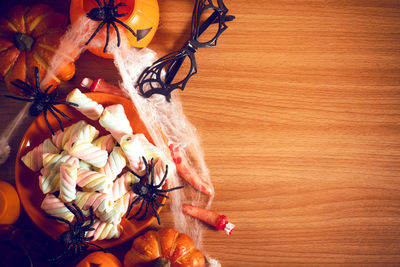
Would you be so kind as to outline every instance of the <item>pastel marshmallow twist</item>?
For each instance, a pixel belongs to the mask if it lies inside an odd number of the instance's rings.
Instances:
[[[84,94],[78,89],[77,88],[73,90],[67,95],[67,96],[66,100],[70,102],[74,103],[78,105],[78,107],[75,107],[77,110],[87,117],[92,120],[98,120],[102,113],[104,109],[104,107],[100,104],[91,99]]]
[[[60,188],[60,173],[57,171],[47,170],[49,169],[42,168],[41,171],[41,175],[39,175],[39,186],[42,191],[44,194],[51,193],[58,191]]]
[[[43,167],[50,170],[57,170],[60,168],[61,164],[65,163],[78,167],[79,165],[79,159],[74,156],[70,155],[65,152],[60,153],[62,154],[47,153],[43,154]]]
[[[104,174],[95,171],[85,170],[79,170],[78,173],[77,185],[81,187],[84,191],[95,191],[103,193],[106,192],[111,192],[112,186],[112,181]]]
[[[107,151],[103,150],[96,146],[88,142],[81,140],[77,140],[72,146],[69,152],[72,156],[74,156],[82,160],[87,162],[96,167],[99,168],[103,167],[106,163],[108,158],[108,154]]]
[[[131,190],[131,186],[129,185],[134,184],[140,182],[140,179],[138,178],[130,172],[126,172],[120,177],[114,181],[112,189],[112,195],[113,201],[115,201],[123,196],[129,191]]]
[[[112,105],[105,108],[102,114],[99,119],[100,125],[110,132],[115,139],[120,143],[122,136],[133,133],[130,123],[125,113],[123,106],[120,104],[115,104],[117,105]]]
[[[88,123],[83,120],[81,120],[65,128],[64,131],[58,130],[55,135],[52,136],[52,140],[53,142],[58,148],[63,149],[64,149],[65,144],[69,141],[72,136],[74,136],[77,131],[78,131]]]
[[[59,149],[54,145],[52,141],[48,138],[42,143],[34,148],[21,158],[21,159],[27,167],[36,172],[36,171],[40,170],[43,166],[43,162],[42,158],[44,153],[58,153]]]
[[[64,204],[61,200],[52,194],[47,194],[43,201],[42,200],[41,208],[47,213],[52,216],[60,217],[65,219],[70,222],[74,219],[74,215]]]
[[[85,215],[88,215],[89,210],[91,205],[93,207],[93,211],[101,213],[108,213],[113,207],[113,202],[110,195],[109,195],[105,193],[89,192],[83,192],[77,191],[76,194],[75,204],[83,211],[86,211]]]
[[[77,171],[77,166],[72,166],[68,164],[61,164],[60,169],[60,199],[61,199],[65,202],[69,202],[73,201],[76,197],[76,193]]]
[[[115,180],[116,177],[121,173],[123,169],[126,165],[127,161],[124,153],[120,147],[114,147],[113,151],[111,152],[105,165],[105,166],[100,169],[99,172],[103,173],[108,177],[109,177],[111,181]]]
[[[96,128],[89,124],[87,124],[82,127],[82,128],[75,132],[73,136],[70,137],[70,138],[64,146],[64,149],[68,151],[69,151],[71,147],[77,139],[78,140],[82,140],[90,143],[99,135],[99,131]]]
[[[93,225],[90,227],[95,229],[94,230],[86,232],[85,238],[89,238],[93,237],[94,238],[90,241],[102,240],[106,239],[119,238],[121,233],[122,227],[122,226],[109,223],[103,222],[99,220],[95,220]],[[88,225],[89,221],[88,221],[82,226],[84,226]]]
[[[130,191],[123,196],[116,201],[115,201],[113,206],[111,210],[108,212],[102,212],[96,211],[97,216],[101,221],[109,223],[118,224],[120,223],[122,218],[126,212],[128,208],[130,201],[132,197],[130,193]]]
[[[93,141],[92,144],[102,149],[102,150],[106,150],[109,154],[112,151],[116,143],[116,142],[112,135],[110,134],[106,135],[105,135],[98,138]]]

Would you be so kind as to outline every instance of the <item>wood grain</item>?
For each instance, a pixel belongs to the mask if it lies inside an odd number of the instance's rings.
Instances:
[[[372,0],[368,1],[276,0],[243,1],[227,0],[226,5],[236,17],[219,41],[216,48],[199,49],[196,55],[199,71],[191,80],[182,95],[185,113],[198,130],[216,191],[212,209],[227,216],[238,227],[230,237],[210,229],[204,233],[204,249],[224,266],[246,266],[355,265],[394,266],[400,264],[400,7],[400,1]],[[193,1],[183,0],[176,1],[164,0],[160,2],[162,25],[150,47],[162,55],[180,47],[187,37]],[[100,76],[117,84],[119,77],[111,62],[86,53],[77,61],[77,77],[62,86],[63,91],[78,85],[79,78]],[[0,107],[0,129],[18,112],[19,103],[2,99]],[[14,159],[1,166],[0,175],[2,179],[12,179]],[[45,1],[60,11],[67,12],[65,2]],[[24,130],[22,128],[15,136],[13,143],[14,150]],[[171,226],[172,220],[166,211],[162,215]],[[7,93],[3,85],[0,93]]]

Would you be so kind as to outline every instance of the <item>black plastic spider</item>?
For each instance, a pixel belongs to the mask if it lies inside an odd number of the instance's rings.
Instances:
[[[154,186],[154,169],[153,158],[149,165],[143,156],[143,160],[146,169],[146,173],[142,176],[140,176],[133,172],[133,174],[139,178],[141,182],[135,183],[130,185],[134,193],[138,195],[136,199],[131,203],[126,214],[126,218],[130,220],[134,218],[138,220],[143,220],[146,216],[148,212],[148,208],[150,204],[158,223],[161,224],[159,216],[157,212],[156,207],[165,206],[157,201],[158,197],[169,198],[167,195],[163,194],[164,193],[184,188],[183,186],[167,189],[158,189],[162,186],[166,179],[168,174],[168,165],[166,165],[164,175],[160,183]],[[130,212],[134,205],[140,201],[143,200],[137,212],[128,218]],[[145,204],[145,209],[143,213],[140,217],[136,218],[143,210]]]
[[[103,248],[95,244],[88,242],[93,239],[93,236],[89,238],[85,236],[87,232],[95,230],[95,229],[90,227],[94,224],[93,208],[90,207],[90,223],[84,226],[85,218],[80,208],[74,203],[72,203],[72,207],[65,203],[64,204],[74,215],[76,219],[76,223],[73,225],[67,220],[63,218],[54,216],[46,216],[49,218],[58,220],[67,224],[70,230],[65,231],[59,236],[58,241],[67,247],[64,252],[57,257],[49,260],[51,262],[56,262],[67,255],[73,249],[74,255],[77,255],[88,248],[89,245],[95,246],[103,251],[105,251]]]
[[[55,105],[66,104],[75,106],[79,106],[77,104],[66,101],[57,102],[56,99],[58,96],[58,91],[55,91],[55,93],[49,94],[48,93],[52,86],[53,85],[48,86],[44,91],[41,90],[39,80],[39,72],[37,67],[34,68],[35,78],[35,87],[19,79],[16,80],[16,82],[10,82],[15,86],[23,90],[24,93],[33,98],[24,98],[6,95],[6,97],[18,100],[29,102],[33,102],[29,109],[29,114],[32,116],[37,116],[43,112],[45,121],[53,136],[54,132],[49,123],[47,117],[47,111],[48,109],[57,120],[59,124],[62,131],[64,131],[61,119],[59,117],[56,112],[67,119],[71,120],[67,115],[55,107]]]
[[[122,17],[127,15],[127,13],[119,14],[117,9],[122,6],[126,6],[128,4],[121,2],[115,6],[115,0],[109,0],[107,4],[107,0],[103,0],[104,4],[101,3],[100,0],[96,0],[97,4],[98,4],[99,8],[94,8],[87,13],[87,17],[95,21],[102,21],[96,29],[89,39],[85,44],[87,46],[105,24],[107,24],[106,38],[106,42],[104,47],[103,52],[106,53],[109,40],[110,28],[111,24],[115,30],[117,37],[117,46],[120,47],[120,34],[116,23],[118,23],[127,29],[135,36],[138,41],[142,39],[149,33],[152,28],[142,30],[138,30],[136,34],[130,27],[120,20],[119,21],[118,17]]]

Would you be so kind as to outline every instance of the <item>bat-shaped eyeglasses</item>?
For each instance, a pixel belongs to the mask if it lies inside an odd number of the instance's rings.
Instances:
[[[236,17],[227,15],[228,10],[222,0],[196,0],[192,16],[191,31],[190,38],[181,49],[166,55],[160,58],[142,72],[137,82],[137,86],[141,94],[147,98],[154,94],[163,94],[168,102],[171,96],[171,92],[176,89],[184,90],[188,81],[193,75],[197,73],[197,66],[194,54],[201,47],[212,47],[216,46],[218,38],[227,28],[226,22],[231,21]],[[175,76],[186,58],[190,58],[190,65],[189,70],[184,78],[174,82]],[[215,34],[211,34],[212,38],[205,41],[199,39],[200,35],[204,33],[210,25],[219,23]],[[202,14],[209,10],[213,11],[211,15],[201,23]],[[213,2],[218,2],[215,6]],[[165,70],[165,75],[163,75],[163,70]]]

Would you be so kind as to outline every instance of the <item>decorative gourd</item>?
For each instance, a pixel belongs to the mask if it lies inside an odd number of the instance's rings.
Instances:
[[[126,3],[126,6],[122,5],[118,6],[118,13],[121,14],[127,13],[127,15],[117,18],[131,28],[136,33],[143,31],[146,33],[142,36],[136,37],[124,27],[120,24],[116,22],[116,27],[118,27],[120,34],[125,36],[129,41],[129,45],[140,48],[146,47],[152,39],[158,27],[159,19],[159,9],[157,0],[115,0],[115,6],[121,3]],[[95,8],[100,8],[96,0],[72,0],[70,8],[70,17],[71,23],[74,23],[80,16],[85,15]],[[103,53],[103,48],[106,38],[106,26],[105,24],[88,46],[89,51],[99,56],[107,58],[113,58],[112,54],[108,53]],[[110,40],[115,41],[117,37],[114,29],[111,25],[110,30]],[[92,43],[100,44],[100,46],[93,46]],[[108,4],[110,0],[105,0]],[[101,0],[102,5],[105,2]]]
[[[19,95],[24,95],[23,91],[10,83],[18,79],[34,85],[34,66],[38,67],[39,71],[39,76],[42,80],[46,75],[49,63],[53,56],[58,46],[61,37],[64,33],[68,23],[67,17],[59,13],[55,13],[48,5],[40,4],[30,6],[17,5],[10,10],[6,18],[0,18],[0,78],[5,81],[7,88],[12,92]],[[75,65],[70,59],[66,59],[65,63],[61,65],[56,74],[52,76],[51,81],[43,87],[47,88],[48,85],[52,84],[54,89],[60,82],[71,79],[75,73]],[[58,56],[64,56],[60,52]]]
[[[110,253],[105,253],[101,251],[97,251],[97,252],[92,253],[87,256],[79,262],[76,266],[77,267],[90,267],[94,266],[101,267],[122,267],[122,265],[120,261],[119,261],[117,257]]]
[[[195,248],[193,240],[190,237],[171,228],[163,228],[157,231],[151,230],[140,236],[134,240],[132,247],[126,254],[124,260],[124,266],[127,267],[154,266],[188,267],[197,267],[204,266],[204,256],[201,251]]]

